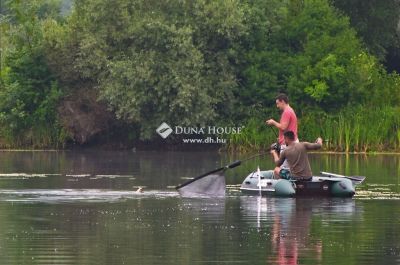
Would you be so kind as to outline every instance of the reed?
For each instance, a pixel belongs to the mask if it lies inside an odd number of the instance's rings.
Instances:
[[[312,112],[299,118],[299,140],[313,142],[320,135],[324,140],[324,150],[330,151],[349,152],[400,151],[400,118],[398,114],[400,111],[399,107],[385,107],[365,107],[347,108],[333,114],[317,113]],[[270,143],[275,141],[272,133],[265,126],[262,119],[250,119],[242,134],[234,136],[229,143],[229,149],[233,150],[238,149],[246,150],[251,149],[260,149],[268,147]]]
[[[400,148],[400,129],[397,129],[397,141],[395,145],[399,150]]]
[[[23,131],[17,132],[12,131],[7,128],[1,128],[0,133],[0,148],[28,148],[32,149],[53,148],[59,149],[64,148],[66,142],[69,137],[65,131],[65,130],[60,127],[55,125],[51,127],[47,126],[43,124],[37,124],[34,128],[30,128]]]
[[[259,118],[251,118],[243,129],[240,134],[232,134],[228,136],[229,138],[227,149],[232,152],[245,152],[255,150],[264,150],[269,148],[271,144],[277,141],[275,134],[273,130],[278,133],[277,129],[271,129],[265,124],[265,119]]]

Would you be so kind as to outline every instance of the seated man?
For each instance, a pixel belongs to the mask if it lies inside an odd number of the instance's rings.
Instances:
[[[274,161],[277,167],[275,170],[279,170],[279,166],[281,166],[286,158],[290,169],[290,173],[288,170],[282,169],[278,172],[274,173],[280,177],[290,180],[311,180],[312,176],[312,173],[307,154],[307,150],[316,150],[322,148],[322,139],[320,138],[317,139],[316,143],[302,142],[295,142],[295,134],[291,131],[285,131],[284,134],[284,140],[287,146],[287,148],[281,152],[279,158],[276,150],[271,150],[271,154],[273,155]]]

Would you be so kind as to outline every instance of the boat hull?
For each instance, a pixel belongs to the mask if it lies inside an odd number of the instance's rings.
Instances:
[[[352,197],[355,193],[355,183],[346,178],[340,177],[314,176],[311,181],[290,181],[283,179],[274,179],[272,170],[267,171],[261,171],[260,178],[256,172],[250,173],[243,182],[240,189],[243,194],[270,196],[291,197]]]

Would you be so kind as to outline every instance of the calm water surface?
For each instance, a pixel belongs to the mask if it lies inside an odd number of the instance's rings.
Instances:
[[[358,187],[356,198],[350,199],[320,199],[263,198],[241,195],[238,188],[245,176],[259,165],[263,169],[273,168],[269,157],[248,162],[227,173],[228,195],[224,199],[199,198],[187,199],[180,197],[173,187],[189,178],[222,166],[240,157],[232,157],[214,152],[137,152],[72,151],[68,152],[0,152],[0,264],[250,264],[400,264],[400,156],[394,155],[311,155],[313,172],[325,171],[348,175],[367,175],[365,183]],[[134,192],[139,187],[145,187],[145,193]]]

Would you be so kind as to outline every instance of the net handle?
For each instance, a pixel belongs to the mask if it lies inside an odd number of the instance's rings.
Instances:
[[[265,155],[267,153],[260,153],[251,156],[243,160],[237,160],[223,167],[216,169],[213,170],[196,177],[186,182],[175,187],[177,190],[185,186],[211,174],[213,174],[223,170],[230,169],[238,166],[242,163],[255,158],[259,156]]]

